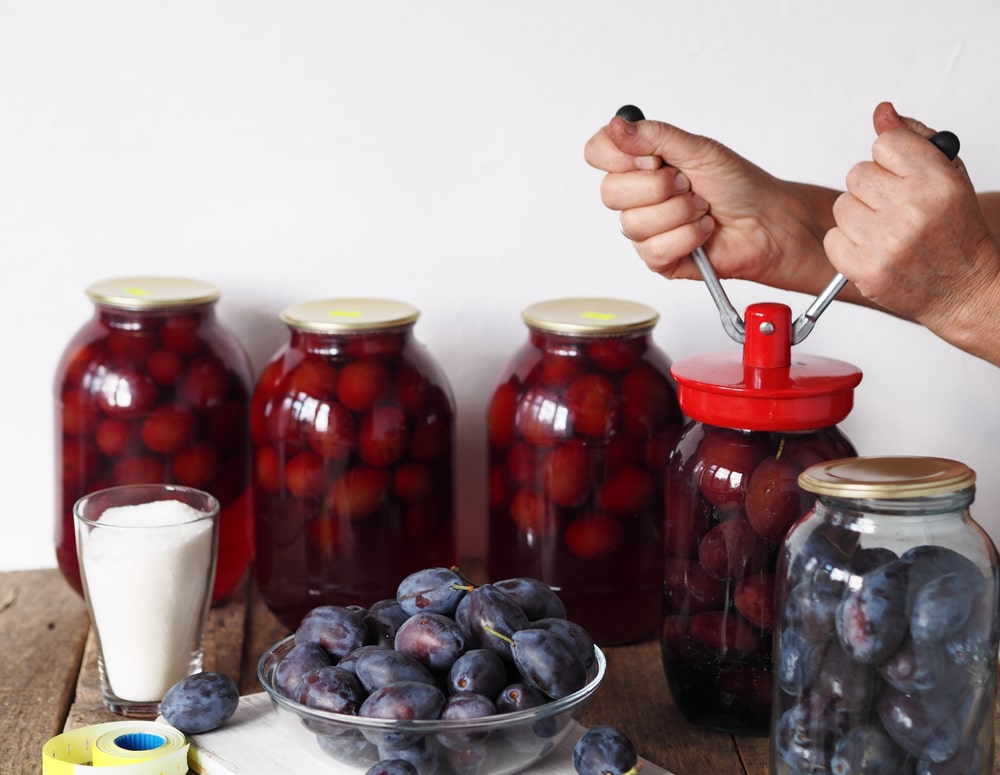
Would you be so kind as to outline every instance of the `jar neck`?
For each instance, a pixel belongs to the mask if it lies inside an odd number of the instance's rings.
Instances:
[[[602,333],[591,335],[570,335],[544,331],[529,327],[529,341],[535,347],[550,353],[571,356],[581,354],[589,345],[602,342],[616,342],[625,343],[642,351],[648,347],[650,342],[650,331],[611,333]]]
[[[974,487],[956,492],[912,498],[888,499],[864,498],[846,498],[827,495],[818,495],[818,502],[831,511],[879,516],[921,516],[960,515],[966,512],[974,499]]]
[[[412,338],[413,325],[335,334],[300,329],[290,327],[290,346],[294,349],[328,357],[373,358],[385,358],[400,354],[409,344]]]
[[[108,327],[117,329],[136,330],[158,325],[167,319],[187,318],[195,325],[205,325],[215,321],[216,313],[215,302],[206,304],[184,305],[138,310],[96,305],[95,318]]]

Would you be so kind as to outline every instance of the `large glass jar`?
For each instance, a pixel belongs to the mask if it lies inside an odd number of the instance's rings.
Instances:
[[[931,457],[847,458],[810,467],[798,478],[802,487],[818,496],[814,509],[788,533],[778,565],[774,706],[770,772],[780,775],[807,772],[953,773],[984,775],[993,772],[1000,579],[995,545],[969,514],[976,475],[961,462]]]
[[[251,426],[255,455],[254,492],[257,579],[264,602],[285,625],[295,628],[306,611],[320,604],[367,605],[395,595],[399,582],[412,571],[431,566],[449,566],[455,563],[454,510],[454,399],[444,373],[412,331],[420,312],[408,303],[382,299],[344,298],[310,301],[288,307],[280,314],[291,336],[262,371],[251,404]]]
[[[213,602],[223,600],[246,575],[253,551],[248,412],[252,382],[250,361],[237,339],[216,317],[217,287],[202,281],[167,277],[125,277],[96,282],[85,291],[95,306],[94,316],[76,333],[64,351],[55,375],[56,480],[55,550],[58,564],[66,580],[82,595],[73,524],[73,505],[80,496],[109,486],[143,483],[174,483],[208,491],[219,500],[221,506],[219,552]]]
[[[651,333],[659,315],[647,306],[627,301],[583,298],[547,301],[531,306],[522,313],[530,336],[502,371],[488,408],[490,520],[487,571],[492,579],[529,575],[557,589],[570,618],[584,626],[600,644],[625,643],[655,634],[658,627],[662,569],[662,470],[682,424],[666,354],[653,343]]]
[[[790,355],[790,308],[779,304],[755,304],[747,309],[746,340],[741,358],[725,353],[688,358],[673,365],[681,407],[690,420],[672,453],[666,470],[665,547],[661,641],[663,668],[676,705],[691,722],[732,733],[763,736],[768,733],[771,707],[775,572],[780,544],[789,528],[809,510],[815,498],[799,489],[797,475],[814,463],[856,454],[854,447],[837,426],[853,407],[853,391],[862,374],[848,363],[812,356]]]

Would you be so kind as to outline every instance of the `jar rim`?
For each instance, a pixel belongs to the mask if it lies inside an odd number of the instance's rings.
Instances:
[[[145,310],[181,306],[192,306],[213,303],[219,299],[221,293],[216,285],[200,280],[180,277],[158,276],[127,276],[97,281],[86,288],[86,294],[96,305],[127,310]]]
[[[406,302],[389,299],[360,297],[347,297],[315,300],[297,303],[285,308],[280,314],[280,319],[288,325],[302,331],[325,333],[355,333],[411,325],[418,319],[420,312],[416,307]]]
[[[973,488],[976,480],[976,473],[964,463],[947,458],[924,456],[876,456],[843,458],[813,465],[799,475],[798,484],[803,489],[816,494],[849,499],[891,500],[909,499],[954,493]]]
[[[647,330],[653,328],[659,318],[659,312],[647,305],[627,300],[599,297],[578,297],[548,300],[533,304],[523,310],[522,319],[528,327],[538,331],[580,336],[601,336]]]

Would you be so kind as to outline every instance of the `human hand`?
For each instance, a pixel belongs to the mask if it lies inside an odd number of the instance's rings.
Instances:
[[[836,226],[825,236],[824,245],[830,260],[869,301],[897,315],[920,322],[955,344],[970,349],[962,334],[977,298],[990,294],[1000,272],[1000,251],[983,214],[973,186],[960,159],[951,161],[926,140],[934,133],[916,120],[900,117],[890,103],[880,103],[873,118],[877,138],[872,148],[872,160],[859,163],[847,174],[847,191],[836,200],[833,210]]]
[[[816,291],[833,273],[822,251],[822,236],[833,223],[828,212],[837,192],[776,179],[715,140],[695,135],[663,122],[645,120],[630,122],[616,116],[589,140],[584,151],[588,164],[607,173],[601,184],[601,199],[608,208],[620,211],[620,227],[650,269],[666,277],[695,279],[701,276],[689,253],[704,244],[717,275],[752,280],[793,290]]]

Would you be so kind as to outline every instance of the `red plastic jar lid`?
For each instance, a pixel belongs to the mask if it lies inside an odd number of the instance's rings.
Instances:
[[[748,306],[745,318],[745,340],[741,359],[728,352],[685,358],[672,365],[671,372],[677,382],[680,407],[688,418],[715,426],[753,431],[805,431],[835,425],[843,420],[853,408],[853,391],[862,379],[861,371],[847,362],[815,356],[791,354],[791,311],[785,304],[761,303]]]

